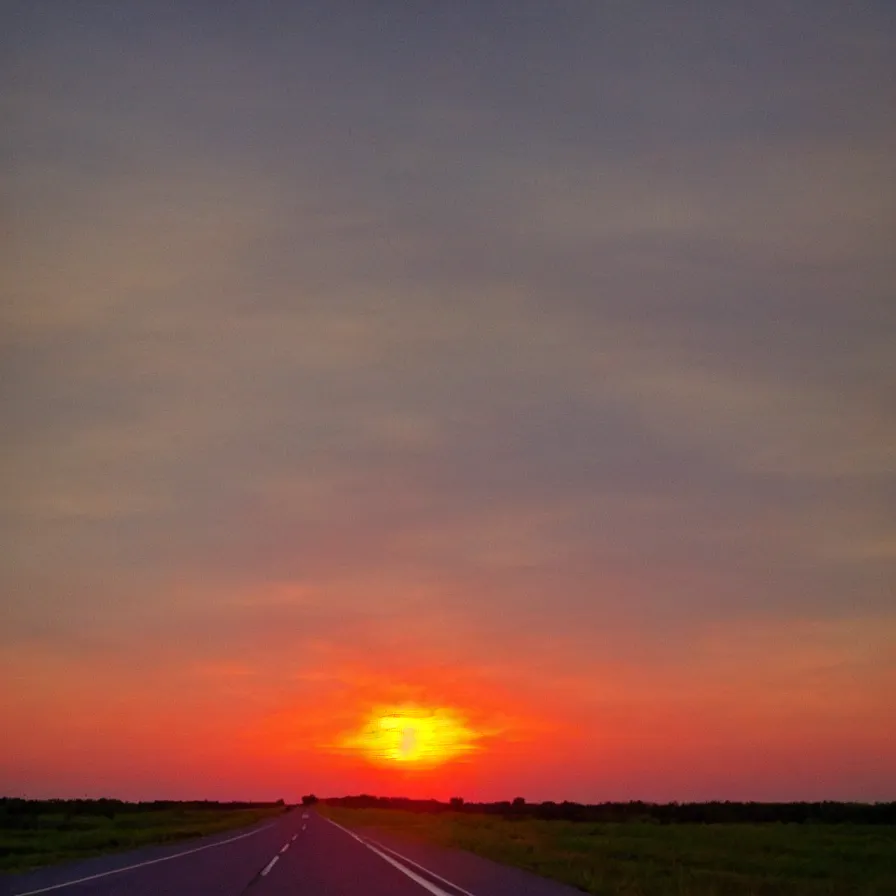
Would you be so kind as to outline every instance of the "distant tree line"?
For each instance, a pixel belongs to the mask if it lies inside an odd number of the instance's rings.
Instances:
[[[619,822],[648,822],[660,824],[797,823],[896,825],[896,802],[859,803],[855,802],[734,802],[728,801],[653,803],[640,801],[587,804],[565,801],[528,802],[522,797],[496,802],[467,802],[461,797],[453,797],[447,802],[362,794],[357,796],[333,797],[322,800],[326,804],[351,808],[381,808],[426,813],[457,812],[500,816],[509,819],[530,818],[598,823]],[[286,801],[182,801],[164,800],[129,802],[110,798],[33,800],[16,797],[0,797],[0,828],[34,826],[40,816],[50,815],[115,817],[124,814],[166,811],[217,811],[286,808]],[[319,801],[313,793],[301,798],[301,804],[308,806]]]
[[[351,808],[382,808],[427,813],[454,812],[494,815],[512,819],[525,818],[599,823],[620,822],[647,822],[661,824],[789,823],[856,824],[896,825],[896,802],[860,803],[827,801],[819,802],[733,802],[729,801],[653,803],[640,801],[585,804],[566,801],[530,803],[520,796],[510,801],[489,802],[468,802],[460,797],[454,797],[447,803],[436,800],[417,800],[406,798],[382,797],[362,795],[323,799],[326,804]]]
[[[111,819],[119,815],[163,811],[217,811],[262,809],[286,807],[283,799],[272,802],[231,801],[225,802],[205,800],[197,801],[177,801],[165,800],[130,802],[110,798],[90,799],[56,799],[36,800],[14,797],[0,797],[0,828],[26,828],[36,826],[41,816],[53,815],[76,816],[104,816]]]

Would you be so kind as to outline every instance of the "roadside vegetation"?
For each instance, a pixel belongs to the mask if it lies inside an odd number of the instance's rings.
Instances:
[[[339,823],[375,838],[379,834],[393,834],[408,840],[464,850],[574,886],[587,893],[611,896],[854,896],[892,896],[896,891],[896,826],[886,824],[808,823],[660,823],[652,819],[615,822],[577,822],[527,817],[523,812],[502,816],[457,810],[430,812],[375,808],[348,808],[323,802],[318,809]]]
[[[0,872],[19,872],[64,861],[212,834],[249,825],[284,812],[286,808],[282,801],[275,803],[160,802],[128,803],[115,800],[30,800],[3,797],[0,801]]]

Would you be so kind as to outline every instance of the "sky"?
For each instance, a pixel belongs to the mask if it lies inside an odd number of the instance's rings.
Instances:
[[[359,793],[494,800],[896,799],[896,218],[896,8],[887,3],[452,2],[15,2],[0,9],[0,139],[3,224],[0,324],[0,719],[0,794],[44,797],[269,799]],[[401,738],[429,737],[447,719],[461,746],[426,763],[376,754],[363,732],[398,716]]]

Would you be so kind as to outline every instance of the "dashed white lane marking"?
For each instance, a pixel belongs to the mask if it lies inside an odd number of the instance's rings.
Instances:
[[[262,877],[266,876],[271,870],[277,862],[279,860],[279,856],[275,856],[261,872]]]
[[[306,828],[306,826],[304,823],[302,826],[302,827],[303,832]]]
[[[12,896],[33,896],[93,880],[182,857],[205,850],[222,846],[254,835],[268,829],[274,825],[265,825],[267,826],[225,840],[195,848],[178,853],[95,874],[46,887],[14,894]]]
[[[326,820],[347,834],[372,851],[426,890],[434,896],[455,896],[433,882],[422,877],[400,862],[393,858],[381,849],[349,830],[328,818]],[[392,850],[388,850],[392,853],[457,891],[468,896],[475,895],[417,863]]]
[[[291,841],[294,842],[297,838],[297,834],[295,834],[291,837]]]
[[[280,853],[281,854],[285,853],[289,848],[290,845],[291,844],[287,843],[281,848]]]

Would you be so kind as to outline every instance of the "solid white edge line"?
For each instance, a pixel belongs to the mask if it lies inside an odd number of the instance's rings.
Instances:
[[[388,852],[411,865],[420,869],[433,877],[467,896],[475,896],[471,892],[448,880],[426,867],[377,841],[371,839],[370,843],[376,844],[377,847]]]
[[[414,881],[419,885],[435,896],[452,896],[448,891],[444,890],[436,884],[421,877],[413,871],[388,855],[369,844],[365,843],[365,846]]]
[[[261,872],[262,877],[267,875],[271,870],[277,862],[279,860],[279,856],[274,856],[265,868]]]
[[[170,856],[166,856],[92,875],[38,889],[12,894],[12,896],[33,896],[59,889],[143,867],[178,858],[205,850],[225,845],[254,835],[268,829],[274,825],[265,825],[267,826],[225,840],[184,851]]]
[[[435,896],[453,896],[431,881],[421,877],[413,871],[375,846],[369,841],[362,838],[358,835],[329,818],[325,817],[329,822],[353,838],[399,870]],[[401,858],[428,874],[436,878],[446,885],[467,896],[475,895],[416,862],[401,856]],[[399,857],[402,854],[396,853]]]

